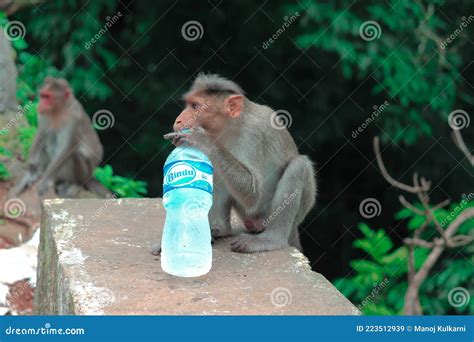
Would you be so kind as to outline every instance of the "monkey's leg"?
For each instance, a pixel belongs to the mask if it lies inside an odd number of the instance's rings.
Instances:
[[[304,220],[306,216],[315,204],[316,196],[316,180],[314,175],[314,171],[312,167],[311,162],[308,159],[308,162],[311,166],[309,170],[310,174],[308,178],[308,182],[304,185],[300,208],[296,216],[294,229],[290,232],[289,241],[289,245],[295,247],[301,251],[302,249],[298,227]]]
[[[85,188],[101,198],[112,198],[111,192],[94,177],[94,173],[95,169],[99,163],[98,159],[93,161],[91,159],[79,153],[77,164],[78,162],[78,170],[80,170],[80,174],[78,174],[78,178],[83,184]]]
[[[277,186],[272,202],[271,209],[265,215],[264,220],[266,227],[265,231],[259,234],[242,234],[235,238],[231,245],[232,250],[238,252],[248,253],[279,249],[288,246],[291,237],[292,243],[297,244],[296,237],[298,233],[296,230],[299,222],[306,214],[314,200],[309,203],[304,203],[310,196],[312,191],[313,195],[315,190],[309,190],[309,195],[305,191],[307,186],[314,186],[313,172],[311,164],[307,158],[303,156],[298,156],[289,163],[284,172]]]
[[[225,237],[231,235],[231,226],[230,222],[231,206],[231,200],[230,196],[223,183],[218,181],[214,188],[213,200],[213,204],[211,209],[209,213],[209,218],[211,229],[211,234],[213,238],[220,238]]]
[[[94,167],[92,161],[87,157],[80,153],[76,153],[72,156],[71,160],[64,164],[58,175],[58,180],[63,182],[62,187],[58,187],[58,194],[61,195],[59,190],[64,189],[64,194],[67,197],[72,197],[77,190],[77,185],[81,185],[99,197],[104,198],[110,198],[111,196],[110,192],[98,181],[93,177]]]

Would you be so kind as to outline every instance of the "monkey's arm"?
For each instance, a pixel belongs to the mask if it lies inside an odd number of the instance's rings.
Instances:
[[[228,188],[232,195],[248,208],[256,206],[260,197],[260,192],[259,181],[257,173],[247,167],[222,146],[212,141],[205,131],[201,128],[194,128],[188,133],[177,133],[180,140],[191,144],[197,147],[207,154],[215,168],[219,170]]]
[[[42,161],[43,155],[43,150],[45,131],[44,127],[40,123],[33,143],[30,149],[28,158],[27,163],[27,170],[23,176],[9,191],[8,197],[11,198],[16,197],[27,189],[36,182],[40,175],[40,166]]]
[[[232,194],[236,198],[248,208],[251,208],[256,206],[260,197],[259,183],[260,183],[256,173],[252,173],[247,167],[234,157],[231,153],[221,146],[214,144],[213,146],[211,155],[209,156],[213,164],[221,171],[225,183]]]

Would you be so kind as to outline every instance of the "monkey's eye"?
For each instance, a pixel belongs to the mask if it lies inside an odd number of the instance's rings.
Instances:
[[[192,109],[195,110],[197,110],[199,108],[199,104],[195,103],[192,103],[190,104]]]

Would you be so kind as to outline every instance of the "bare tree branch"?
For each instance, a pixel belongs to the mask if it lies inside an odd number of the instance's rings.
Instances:
[[[456,235],[458,228],[466,221],[474,218],[474,207],[467,208],[457,216],[445,231],[434,214],[435,211],[449,204],[449,199],[441,202],[434,206],[430,206],[430,200],[428,192],[431,187],[431,182],[427,180],[423,177],[419,177],[416,171],[413,175],[413,186],[399,182],[391,177],[384,165],[380,150],[379,142],[379,138],[375,136],[373,144],[377,162],[383,177],[392,185],[397,188],[411,193],[416,194],[423,207],[424,210],[419,209],[405,199],[403,195],[398,196],[400,203],[406,208],[418,215],[425,217],[425,221],[415,231],[412,238],[407,238],[403,240],[409,251],[408,262],[408,284],[407,291],[405,295],[404,313],[410,315],[417,314],[422,314],[422,310],[419,298],[419,288],[442,253],[447,248],[460,247],[468,244],[474,241],[474,236],[460,235]],[[430,253],[417,272],[415,268],[415,247],[431,249]],[[441,238],[435,238],[431,241],[427,241],[421,238],[422,233],[424,232],[432,221]],[[462,138],[457,142],[461,147],[463,143]]]
[[[408,192],[412,193],[416,193],[420,191],[421,190],[429,190],[427,189],[420,189],[416,187],[410,186],[406,184],[400,182],[391,177],[386,168],[383,162],[381,155],[379,143],[379,138],[377,135],[374,139],[373,144],[376,157],[378,165],[383,177],[392,185],[395,187]]]
[[[421,210],[417,208],[413,205],[407,201],[403,195],[399,195],[399,200],[402,205],[411,211],[415,213],[420,216],[424,215],[424,211]]]
[[[464,141],[461,133],[460,130],[453,129],[452,134],[453,139],[455,144],[464,154],[467,158],[471,165],[472,166],[474,166],[474,156],[470,151]]]
[[[42,2],[45,2],[47,0],[0,0],[0,11],[3,11],[9,16],[13,14],[23,8],[29,6],[38,4]]]

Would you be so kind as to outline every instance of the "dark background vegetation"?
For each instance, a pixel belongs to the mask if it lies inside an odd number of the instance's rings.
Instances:
[[[433,37],[447,38],[473,11],[472,1],[281,1],[261,2],[249,1],[192,1],[116,0],[100,1],[58,0],[25,9],[11,17],[26,24],[26,46],[20,48],[20,80],[33,91],[47,73],[59,74],[67,78],[89,114],[105,108],[115,116],[114,127],[98,132],[105,148],[104,164],[110,164],[118,175],[148,182],[148,196],[159,197],[162,193],[162,166],[172,147],[161,135],[170,131],[174,119],[181,109],[180,97],[198,71],[217,73],[239,82],[251,100],[291,112],[292,124],[289,129],[301,151],[315,160],[319,187],[317,205],[301,227],[304,250],[314,269],[330,279],[349,277],[361,271],[351,268],[351,260],[364,257],[364,253],[351,245],[361,234],[356,225],[363,221],[376,230],[382,228],[396,248],[408,233],[407,223],[394,218],[400,208],[397,191],[388,185],[377,169],[372,148],[372,137],[381,135],[386,163],[393,177],[409,182],[415,170],[437,184],[432,191],[433,204],[447,198],[455,202],[464,194],[472,191],[472,168],[452,142],[446,117],[456,108],[472,113],[474,88],[473,27],[468,27],[444,50]],[[373,219],[364,219],[359,212],[359,203],[370,196],[381,202],[381,214]],[[180,28],[189,20],[200,21],[204,30],[202,38],[194,41],[184,40]],[[381,27],[380,37],[372,41],[364,41],[359,34],[360,25],[367,20],[375,20]],[[123,16],[88,50],[85,45],[119,10]],[[351,135],[385,100],[390,105],[355,139]],[[295,11],[299,13],[298,19],[265,50],[263,46]],[[456,250],[446,258],[467,259],[461,268],[472,267],[472,254],[466,250]],[[444,304],[427,309],[431,313],[453,313],[443,297]],[[468,146],[473,144],[472,129],[463,133]],[[378,303],[392,308],[387,313],[400,312],[396,304]],[[467,276],[460,277],[455,285],[467,286]],[[401,302],[403,286],[394,295]],[[439,292],[427,289],[429,297]]]

